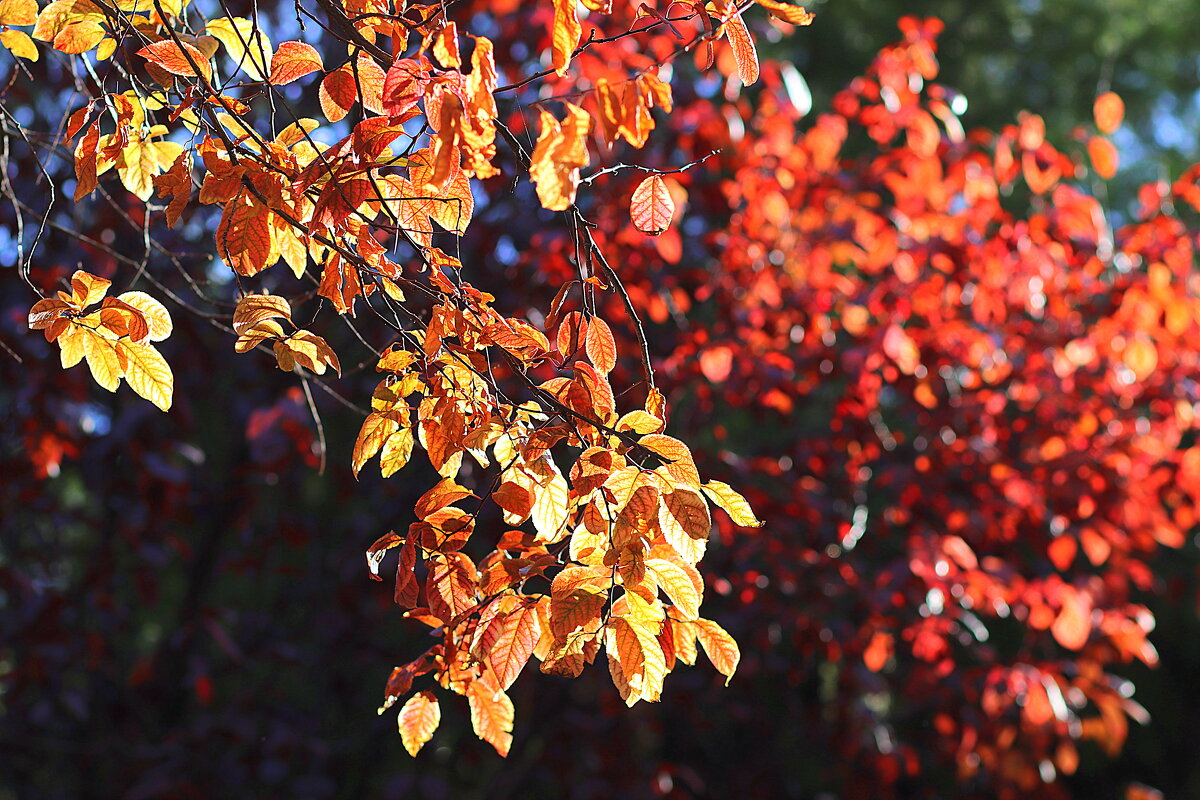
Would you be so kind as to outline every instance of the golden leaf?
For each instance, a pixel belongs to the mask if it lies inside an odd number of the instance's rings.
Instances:
[[[423,691],[411,697],[400,710],[398,718],[398,726],[403,745],[410,755],[415,756],[430,739],[440,723],[440,705],[431,691]]]
[[[149,341],[154,342],[162,341],[169,337],[173,329],[173,325],[169,312],[158,300],[143,292],[137,291],[132,291],[121,294],[117,298],[140,311],[149,327]]]
[[[134,344],[126,340],[118,340],[116,348],[127,382],[134,391],[164,411],[168,411],[172,404],[173,384],[173,375],[169,365],[157,350],[151,344]]]
[[[470,711],[472,726],[477,736],[492,745],[501,756],[506,756],[511,745],[514,710],[511,700],[505,692],[482,681],[475,680],[467,684],[467,695]]]
[[[83,352],[93,377],[100,386],[111,392],[115,392],[120,382],[123,372],[116,350],[117,341],[103,337],[91,330],[82,328]]]
[[[579,169],[589,162],[585,138],[591,129],[591,116],[583,109],[569,102],[565,104],[569,113],[561,124],[550,112],[541,111],[541,131],[530,161],[530,173],[543,207],[556,211],[566,210],[573,204],[579,180]]]
[[[576,0],[554,0],[554,12],[552,32],[552,54],[551,65],[560,77],[564,76],[575,49],[578,45],[582,34],[582,28],[577,16]]]
[[[716,504],[728,513],[735,524],[744,527],[761,527],[766,523],[757,519],[750,505],[743,496],[727,484],[720,481],[712,480],[701,487],[705,494]]]
[[[740,660],[740,652],[735,641],[721,626],[714,622],[701,619],[688,626],[694,629],[696,636],[710,660],[721,674],[725,674],[727,686],[735,672]]]
[[[235,64],[254,80],[265,82],[268,78],[272,47],[269,39],[262,29],[250,20],[242,17],[225,17],[209,22],[205,27],[205,32],[220,41]]]

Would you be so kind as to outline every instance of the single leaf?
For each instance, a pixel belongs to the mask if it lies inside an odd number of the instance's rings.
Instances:
[[[506,690],[512,685],[532,655],[541,634],[541,629],[536,604],[531,602],[524,602],[503,616],[500,623],[501,626],[485,657],[501,687]]]
[[[136,393],[145,398],[164,411],[169,410],[172,404],[173,384],[173,375],[168,363],[151,344],[138,345],[121,339],[117,344],[116,349],[127,383]]]
[[[755,44],[742,18],[742,13],[736,4],[730,4],[726,12],[727,16],[724,29],[738,67],[740,77],[744,85],[749,86],[756,82],[759,76],[759,64]]]
[[[757,519],[750,505],[743,496],[727,484],[720,481],[713,480],[701,486],[705,494],[716,504],[728,513],[735,524],[744,527],[761,527],[766,523]]]
[[[657,236],[667,230],[671,223],[675,209],[674,202],[662,178],[658,175],[652,175],[641,182],[631,198],[630,215],[635,227],[642,232]]]
[[[574,203],[580,168],[587,165],[589,159],[585,139],[591,128],[591,116],[583,109],[569,102],[566,105],[568,113],[562,123],[546,110],[541,112],[541,131],[530,161],[530,176],[536,187],[539,199],[544,208],[556,211],[566,210]]]
[[[692,624],[698,640],[703,647],[706,654],[719,672],[726,676],[726,686],[735,672],[740,661],[740,652],[735,641],[721,626],[714,622],[701,619]]]
[[[1119,155],[1117,149],[1110,140],[1102,136],[1093,136],[1088,140],[1087,147],[1089,158],[1096,173],[1101,179],[1110,180],[1115,176],[1119,166]]]
[[[422,691],[409,699],[401,709],[398,716],[398,725],[403,745],[410,755],[415,756],[430,739],[440,724],[440,704],[431,691]]]
[[[208,23],[205,27],[205,32],[219,41],[225,48],[228,55],[253,81],[267,81],[272,50],[271,43],[265,32],[252,21],[242,17],[222,17]]]
[[[506,756],[511,746],[514,709],[511,700],[504,691],[489,685],[485,681],[475,680],[467,684],[467,695],[470,711],[472,726],[477,736],[492,745],[501,756]]]
[[[0,25],[15,26],[31,26],[37,22],[38,8],[36,0],[0,0]]]
[[[270,83],[277,85],[285,85],[309,74],[324,69],[320,54],[312,45],[297,41],[282,42],[272,58],[270,72]]]
[[[815,18],[814,14],[808,11],[802,6],[793,5],[775,0],[755,0],[759,5],[768,10],[771,14],[784,21],[794,25],[805,26],[811,25]]]
[[[551,37],[552,44],[551,59],[551,66],[561,78],[565,75],[570,61],[582,35],[582,27],[578,19],[576,0],[554,0],[554,12]]]
[[[103,337],[88,329],[84,329],[83,350],[87,363],[93,377],[100,386],[111,392],[115,392],[120,382],[123,372],[116,351],[117,341]]]
[[[1094,102],[1093,111],[1095,124],[1100,132],[1105,135],[1111,135],[1121,126],[1125,113],[1125,105],[1120,96],[1113,92],[1107,91],[1098,96]]]
[[[182,41],[178,43],[170,39],[166,39],[148,45],[137,51],[137,54],[172,74],[187,77],[195,77],[202,75],[207,81],[211,76],[211,66],[208,59],[194,46]]]
[[[9,29],[0,31],[0,44],[15,56],[33,62],[38,61],[40,55],[36,45],[29,35],[23,31]]]

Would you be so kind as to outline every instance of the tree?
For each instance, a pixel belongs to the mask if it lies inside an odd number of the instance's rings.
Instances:
[[[470,34],[471,7],[325,5],[329,34],[349,45],[349,58],[327,70],[320,50],[299,39],[272,47],[268,22],[159,1],[109,4],[67,0],[39,8],[34,0],[8,0],[3,11],[12,53],[36,62],[38,40],[65,54],[112,62],[127,89],[108,92],[95,76],[97,95],[70,114],[64,134],[73,144],[76,202],[90,196],[111,169],[136,200],[166,199],[165,224],[179,225],[199,184],[198,203],[217,207],[215,251],[240,288],[230,324],[239,354],[270,347],[281,370],[298,373],[311,408],[311,384],[342,365],[325,338],[295,324],[293,306],[305,296],[254,292],[261,273],[281,263],[338,314],[352,319],[364,307],[387,326],[387,338],[371,348],[382,373],[350,458],[356,475],[375,456],[385,479],[405,466],[419,442],[441,479],[418,499],[407,533],[387,532],[366,550],[372,577],[391,550],[399,550],[394,596],[408,617],[432,627],[437,643],[391,674],[380,713],[405,697],[398,720],[405,747],[415,756],[440,723],[439,701],[431,689],[409,694],[420,676],[468,699],[473,730],[504,755],[510,747],[514,708],[506,692],[533,655],[550,674],[577,676],[603,647],[614,682],[626,703],[659,699],[664,679],[677,662],[694,663],[700,646],[720,671],[731,677],[739,660],[737,645],[721,626],[699,615],[703,585],[696,568],[711,527],[710,504],[718,505],[743,525],[759,525],[745,500],[724,482],[702,481],[686,444],[664,433],[668,407],[658,391],[639,317],[577,199],[578,187],[629,168],[620,164],[584,177],[594,118],[603,142],[643,147],[655,123],[650,110],[672,108],[672,90],[658,73],[679,56],[727,39],[743,82],[755,82],[760,67],[739,6],[691,7],[674,17],[593,3],[589,10],[605,20],[585,38],[575,2],[548,3],[542,11],[551,66],[530,75],[483,35]],[[468,283],[452,243],[472,222],[481,181],[528,174],[543,209],[566,213],[579,280],[564,281],[538,327],[499,311],[495,296]],[[27,323],[58,346],[64,369],[85,362],[98,385],[115,392],[122,381],[165,412],[173,405],[174,373],[155,345],[172,335],[172,316],[159,300],[140,290],[110,296],[111,280],[79,268],[66,289],[33,303]],[[609,376],[619,349],[596,296],[612,291],[621,296],[641,352],[644,400],[621,412]],[[542,101],[537,142],[526,150],[524,115],[501,112],[496,98],[542,81],[561,93],[585,78],[592,112],[566,98],[561,118]],[[670,227],[675,204],[658,168],[641,168],[651,174],[633,194],[629,212],[636,229],[656,236]],[[281,87],[306,80],[315,84],[324,118],[349,128],[336,144],[314,139],[324,122],[297,115]],[[489,500],[502,511],[503,524],[533,528],[490,533],[491,552],[469,546],[481,509]],[[811,18],[802,8],[764,1],[771,13],[801,25]],[[497,136],[509,144],[513,163],[498,167]],[[565,473],[553,456],[569,452],[572,464]]]
[[[1154,663],[1139,595],[1157,589],[1150,559],[1159,545],[1178,545],[1195,516],[1190,444],[1190,231],[1168,201],[1193,197],[1192,178],[1144,190],[1144,217],[1115,232],[1088,190],[1117,166],[1107,137],[1120,122],[1115,96],[1098,101],[1095,126],[1074,157],[1057,151],[1032,114],[996,133],[966,130],[937,74],[935,22],[904,21],[904,38],[809,125],[786,67],[758,63],[753,35],[809,22],[807,12],[780,3],[647,6],[491,3],[294,10],[58,4],[36,10],[8,0],[5,25],[34,34],[39,79],[89,87],[89,101],[66,121],[70,153],[48,131],[66,103],[30,95],[9,113],[50,119],[43,135],[21,122],[28,161],[90,212],[9,191],[22,245],[47,251],[38,228],[72,256],[20,263],[39,295],[28,321],[105,388],[129,387],[186,419],[217,397],[254,410],[238,447],[211,466],[279,477],[296,461],[321,469],[326,449],[347,454],[362,488],[342,487],[336,459],[323,479],[287,484],[335,502],[368,497],[371,504],[330,515],[323,530],[292,515],[279,528],[284,551],[338,529],[387,531],[367,552],[371,575],[397,564],[389,597],[434,635],[391,673],[383,707],[396,705],[405,749],[457,732],[446,699],[465,694],[473,730],[504,753],[512,744],[515,678],[535,655],[546,672],[577,675],[602,647],[622,700],[658,699],[669,667],[701,650],[747,688],[722,703],[671,703],[672,727],[702,732],[714,717],[754,719],[757,737],[722,737],[720,754],[771,787],[797,793],[787,758],[760,733],[802,730],[821,776],[807,784],[865,796],[934,795],[956,778],[980,795],[1060,794],[1085,737],[1115,753],[1137,708],[1113,672],[1131,657]],[[186,477],[202,474],[192,452],[126,433],[136,470],[106,474],[84,494],[112,502],[101,523],[70,487],[21,482],[8,489],[40,527],[59,517],[77,542],[94,526],[128,542],[136,588],[122,587],[120,566],[87,558],[88,615],[119,631],[109,609],[181,594],[180,612],[152,624],[213,639],[223,654],[196,668],[193,650],[154,643],[109,677],[202,711],[214,703],[213,663],[252,664],[210,587],[224,569],[257,576],[273,557],[265,546],[222,558],[220,537],[273,525],[264,486],[243,485],[192,554],[186,537],[162,552],[152,520],[196,515]],[[135,425],[128,394],[97,410],[77,369],[21,384],[21,438],[42,480],[93,447],[87,426]],[[21,668],[10,681],[24,709],[73,651],[107,664],[103,634],[73,643],[70,604],[32,601]],[[626,745],[589,768],[609,785],[704,793],[670,758],[617,770]],[[333,650],[353,627],[390,624],[379,609],[334,613],[353,585],[299,616]],[[139,791],[184,791],[167,758],[147,756],[157,769],[136,773]],[[725,604],[721,622],[753,645],[740,652],[722,628],[698,615],[705,583]],[[750,504],[697,466],[746,488],[768,528],[749,534]],[[178,558],[194,565],[181,585],[159,579],[158,568]],[[429,457],[404,469],[418,489],[375,478],[397,474],[419,443]],[[694,570],[712,526],[719,530],[707,582]],[[261,764],[286,763],[300,740],[281,736]],[[231,740],[258,742],[252,724],[218,727]],[[149,495],[133,519],[110,498]],[[273,688],[287,672],[270,659],[258,685]],[[25,598],[41,595],[18,571],[8,583]],[[267,352],[291,375],[263,375]],[[26,364],[51,352],[21,341]],[[745,780],[724,772],[711,780],[727,790]],[[185,674],[188,696],[162,690]],[[220,403],[198,427],[221,426]],[[221,266],[191,255],[214,246]]]

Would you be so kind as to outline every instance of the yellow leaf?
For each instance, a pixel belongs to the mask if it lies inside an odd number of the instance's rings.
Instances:
[[[115,392],[122,376],[122,369],[115,348],[117,340],[108,339],[99,335],[92,331],[82,328],[83,351],[93,377],[100,386],[111,392]]]
[[[118,299],[141,311],[149,327],[149,340],[153,342],[162,341],[169,337],[173,329],[173,324],[168,311],[158,300],[143,292],[137,291],[132,291],[121,294]]]
[[[653,576],[659,587],[665,592],[672,602],[687,619],[695,619],[698,615],[702,599],[693,577],[681,566],[666,559],[658,558],[646,559],[646,569]]]
[[[410,755],[416,756],[423,746],[433,735],[440,723],[440,706],[435,696],[429,691],[423,691],[410,698],[399,712],[398,725],[403,745]]]
[[[61,348],[60,352],[61,364],[64,369],[75,366],[84,358],[87,334],[85,330],[76,325],[69,325],[56,339]]]
[[[17,26],[27,26],[36,24],[38,10],[36,0],[0,0],[0,25]]]
[[[543,111],[541,115],[541,131],[530,161],[530,173],[543,207],[556,211],[566,210],[573,204],[579,180],[579,169],[588,164],[589,160],[585,138],[591,129],[591,117],[584,109],[569,102],[565,104],[568,111],[567,117],[560,123],[550,112]]]
[[[414,445],[414,437],[411,428],[403,427],[388,437],[383,446],[380,455],[380,467],[382,477],[387,478],[405,466],[410,459]]]
[[[356,476],[364,464],[379,451],[387,440],[402,427],[394,412],[369,414],[362,425],[352,452],[352,470]]]
[[[31,38],[23,31],[9,29],[0,32],[0,44],[6,48],[15,56],[34,62],[39,59],[39,51]]]
[[[706,495],[715,503],[727,512],[735,524],[744,527],[762,527],[765,523],[757,519],[750,505],[742,495],[728,485],[720,481],[712,480],[701,487]]]
[[[39,41],[53,42],[62,30],[72,23],[85,22],[98,23],[104,21],[105,16],[95,5],[87,0],[55,0],[44,7],[38,15],[32,36]]]
[[[269,74],[272,57],[272,45],[267,35],[250,20],[242,17],[224,17],[208,23],[205,28],[206,32],[221,42],[230,58],[252,79],[258,81],[266,81]]]
[[[732,677],[740,661],[740,651],[735,641],[721,626],[714,622],[701,619],[689,626],[695,629],[696,636],[705,652],[718,671],[727,677],[726,686]]]
[[[183,145],[170,141],[148,142],[140,133],[131,133],[128,144],[121,152],[116,165],[122,182],[128,190],[140,199],[146,202],[154,192],[153,177],[168,170],[183,150]]]
[[[554,13],[552,33],[552,66],[560,77],[565,75],[572,56],[582,34],[582,28],[578,20],[576,0],[554,0]]]
[[[126,340],[119,340],[115,346],[122,365],[127,383],[138,394],[164,411],[171,407],[173,390],[173,375],[169,365],[157,350],[150,344],[133,344]]]

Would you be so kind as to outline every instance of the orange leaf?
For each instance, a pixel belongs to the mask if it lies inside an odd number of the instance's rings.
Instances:
[[[1116,174],[1119,164],[1119,155],[1117,149],[1110,140],[1101,136],[1094,136],[1089,139],[1087,146],[1089,157],[1097,175],[1104,180],[1109,180]]]
[[[559,76],[564,76],[575,49],[578,45],[582,34],[582,28],[577,16],[576,0],[554,0],[554,13],[552,33],[552,56],[551,65]]]
[[[243,276],[251,276],[266,268],[271,251],[271,236],[267,209],[255,199],[240,195],[228,204],[217,228],[215,239],[218,254],[232,270]]]
[[[530,174],[540,201],[544,208],[555,211],[564,211],[574,203],[579,179],[579,170],[589,162],[585,138],[591,129],[591,116],[583,109],[569,102],[566,105],[568,114],[561,123],[547,111],[541,111],[541,131],[530,161]]]
[[[433,52],[438,61],[444,68],[458,69],[462,66],[457,34],[457,26],[455,22],[450,22],[433,36]]]
[[[514,710],[511,700],[504,691],[489,685],[487,682],[476,680],[467,684],[467,696],[470,709],[472,726],[477,736],[492,745],[502,757],[507,755],[512,741],[511,731],[513,726]]]
[[[206,80],[211,77],[211,67],[207,58],[195,47],[185,42],[177,43],[169,38],[141,48],[137,53],[168,72],[185,77],[198,77],[197,68]]]
[[[170,196],[171,200],[166,209],[168,227],[173,227],[189,201],[191,197],[192,188],[190,155],[186,152],[179,154],[170,169],[164,173],[153,177],[153,183],[159,198],[165,198]]]
[[[15,26],[27,26],[36,24],[38,12],[38,6],[35,0],[0,0],[0,25]]]
[[[410,698],[399,712],[398,725],[404,747],[414,757],[432,736],[440,723],[440,705],[431,691],[424,691]]]
[[[638,230],[653,235],[659,235],[670,226],[675,209],[674,202],[662,178],[658,175],[652,175],[641,182],[633,194],[631,201],[630,213],[633,223]]]
[[[731,13],[725,24],[725,32],[730,44],[743,84],[748,86],[756,82],[759,76],[759,67],[758,58],[754,42],[742,18],[741,13],[736,6],[731,6]]]
[[[616,344],[610,328],[600,317],[593,317],[588,326],[586,338],[586,352],[593,365],[601,372],[606,374],[612,371],[616,362]]]
[[[500,630],[486,655],[487,662],[494,672],[501,687],[507,689],[516,679],[533,653],[541,634],[541,629],[536,604],[532,602],[525,602],[503,616]]]
[[[863,653],[864,664],[873,672],[881,672],[893,650],[893,637],[889,634],[877,630],[873,635]]]
[[[1115,132],[1121,126],[1125,112],[1124,101],[1116,93],[1109,91],[1098,96],[1094,102],[1093,110],[1095,123],[1100,132],[1107,135]]]
[[[1062,603],[1060,612],[1051,626],[1051,632],[1056,640],[1065,648],[1073,650],[1082,649],[1089,639],[1091,628],[1091,601],[1085,594],[1068,585],[1062,588]]]
[[[696,621],[691,627],[695,629],[696,636],[710,660],[719,672],[727,677],[726,686],[735,672],[740,661],[740,651],[735,641],[721,626],[714,622],[704,619]]]
[[[270,69],[270,83],[277,85],[284,85],[323,68],[321,57],[318,51],[309,44],[297,41],[288,41],[280,44],[278,50],[272,58]]]
[[[803,26],[811,25],[815,17],[813,13],[808,11],[802,6],[797,6],[774,0],[755,0],[758,4],[766,9],[773,15],[782,20],[791,24]]]

